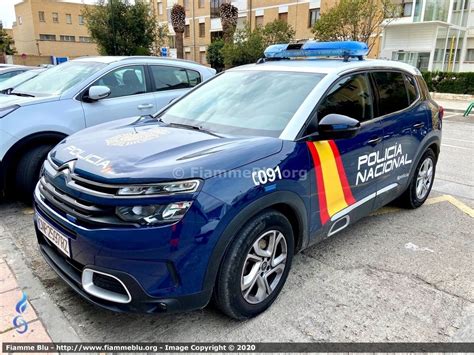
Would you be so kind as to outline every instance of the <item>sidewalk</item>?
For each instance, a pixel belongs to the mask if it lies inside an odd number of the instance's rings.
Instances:
[[[9,342],[81,342],[80,338],[71,326],[61,310],[55,305],[48,295],[41,282],[28,267],[22,253],[12,241],[12,234],[0,221],[0,343]],[[26,301],[21,299],[25,293]],[[13,321],[17,317],[15,322],[16,328]]]
[[[38,317],[31,303],[28,300],[22,313],[17,313],[16,306],[22,298],[23,293],[12,271],[5,260],[0,260],[0,296],[1,300],[0,307],[0,339],[1,343],[8,342],[50,342],[52,341],[43,323]],[[13,322],[14,317],[18,317],[17,322],[18,327],[15,329]]]
[[[467,108],[471,102],[474,102],[474,96],[470,95],[458,95],[452,94],[434,93],[430,93],[434,101],[443,107],[446,111],[456,113],[464,113]],[[470,115],[474,115],[474,109]]]

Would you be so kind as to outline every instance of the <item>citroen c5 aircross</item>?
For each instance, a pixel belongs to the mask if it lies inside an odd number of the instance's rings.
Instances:
[[[161,313],[204,308],[212,298],[224,313],[236,319],[246,319],[261,313],[272,304],[285,284],[295,253],[345,229],[358,220],[395,199],[408,208],[417,208],[424,203],[432,187],[441,139],[442,109],[430,98],[426,85],[417,68],[393,61],[365,60],[366,45],[358,42],[317,43],[310,41],[303,44],[269,46],[259,63],[234,68],[207,81],[153,116],[119,120],[84,130],[65,139],[51,151],[45,162],[35,192],[35,225],[40,249],[48,264],[80,295],[93,304],[115,311]]]

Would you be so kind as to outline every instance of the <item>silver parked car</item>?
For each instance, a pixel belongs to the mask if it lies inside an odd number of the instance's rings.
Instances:
[[[3,65],[1,66],[0,67],[0,83],[8,79],[32,69],[35,69],[36,67],[23,66],[19,65]]]
[[[46,68],[36,68],[34,69],[28,70],[1,82],[0,83],[0,94],[10,94],[16,87],[25,82],[35,77],[46,70]]]
[[[151,115],[195,86],[216,74],[214,69],[189,61],[152,57],[84,57],[61,64],[18,86],[8,95],[0,96],[0,185],[0,191],[6,191],[5,186],[14,188],[20,197],[30,198],[39,173],[41,165],[50,149],[68,135],[87,127],[117,119],[135,116]]]

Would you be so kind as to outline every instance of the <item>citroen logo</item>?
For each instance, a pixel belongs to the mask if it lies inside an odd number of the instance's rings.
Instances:
[[[60,174],[66,175],[65,176],[67,180],[72,172],[73,172],[76,161],[77,160],[72,160],[65,163],[58,167],[56,175],[57,176]]]

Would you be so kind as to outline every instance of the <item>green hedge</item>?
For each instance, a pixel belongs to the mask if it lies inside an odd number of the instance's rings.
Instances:
[[[423,76],[428,86],[430,92],[450,93],[457,94],[467,94],[474,95],[474,72],[462,72],[458,73],[450,72],[422,72]]]

